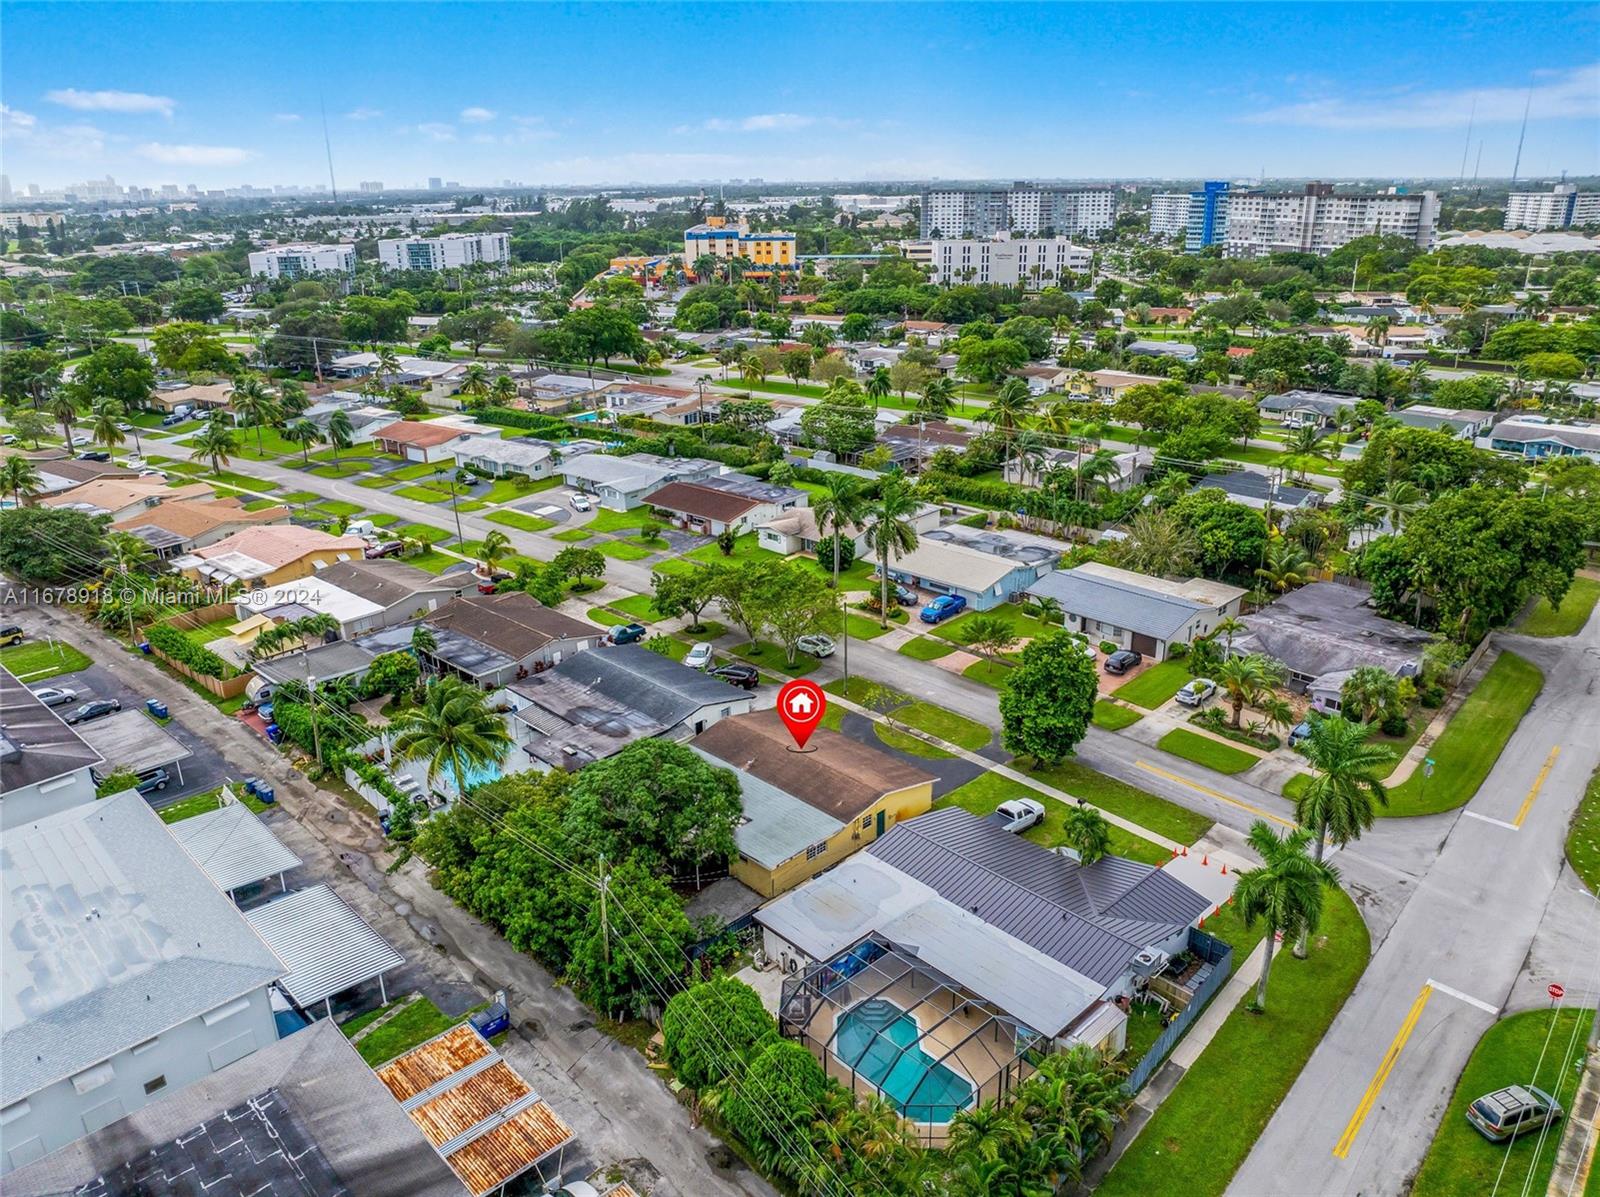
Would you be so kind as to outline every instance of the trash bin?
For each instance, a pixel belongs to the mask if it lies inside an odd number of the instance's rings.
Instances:
[[[258,781],[251,792],[261,802],[265,804],[275,804],[275,790],[271,785]]]
[[[265,731],[269,741],[275,745],[281,743],[282,735],[280,728],[275,722],[266,726]]]
[[[485,1009],[471,1015],[469,1020],[484,1038],[488,1039],[509,1029],[509,1014],[505,1003],[494,1001]]]
[[[152,649],[151,644],[147,641],[139,643],[137,647],[142,654],[149,655],[152,653]]]
[[[162,701],[155,698],[149,698],[146,702],[146,706],[149,713],[159,719],[167,719],[169,716],[169,707]]]

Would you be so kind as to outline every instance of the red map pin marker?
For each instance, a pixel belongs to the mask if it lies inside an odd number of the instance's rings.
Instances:
[[[808,739],[819,723],[826,708],[825,693],[815,684],[802,678],[788,681],[780,690],[777,697],[777,712],[799,747],[803,749]]]

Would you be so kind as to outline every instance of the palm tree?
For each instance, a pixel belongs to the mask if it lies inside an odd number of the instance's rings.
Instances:
[[[498,562],[510,553],[512,547],[508,534],[499,530],[493,530],[486,535],[479,556],[485,576],[492,579],[495,575]]]
[[[1286,671],[1283,663],[1260,652],[1227,657],[1219,664],[1215,681],[1228,696],[1232,711],[1232,728],[1240,729],[1243,707],[1263,697],[1284,681]]]
[[[1036,399],[1024,381],[1018,378],[1009,378],[999,389],[984,411],[982,420],[1001,434],[1007,449],[1006,456],[1009,457],[1009,448],[1012,437],[1033,413],[1036,406]]]
[[[13,455],[0,459],[0,490],[12,493],[14,504],[20,508],[24,498],[38,494],[42,487],[42,480],[36,468],[29,459]]]
[[[321,432],[313,421],[303,419],[290,424],[283,432],[285,439],[301,447],[304,464],[309,464],[309,447],[320,442]]]
[[[374,373],[377,378],[381,380],[397,376],[401,369],[399,359],[393,348],[387,345],[377,347],[376,354],[377,359]]]
[[[1068,808],[1064,817],[1063,827],[1065,843],[1076,851],[1082,865],[1089,866],[1110,853],[1111,837],[1109,824],[1101,812],[1088,805],[1076,805]]]
[[[1188,576],[1201,548],[1195,534],[1180,524],[1171,512],[1152,507],[1141,510],[1128,522],[1126,539],[1111,544],[1106,558],[1110,563],[1126,569],[1155,576]],[[1187,482],[1187,476],[1175,471],[1171,476]]]
[[[1391,481],[1381,494],[1367,498],[1369,505],[1381,512],[1396,533],[1401,532],[1405,517],[1422,507],[1422,493],[1415,484],[1404,480]]]
[[[1045,624],[1061,626],[1064,622],[1063,615],[1063,609],[1059,600],[1051,596],[1045,595],[1034,598],[1032,611],[1034,618]]]
[[[1313,833],[1300,826],[1279,837],[1265,821],[1257,820],[1249,832],[1248,843],[1264,861],[1263,866],[1238,872],[1234,893],[1237,911],[1247,927],[1259,920],[1266,922],[1263,966],[1254,1004],[1256,1009],[1264,1012],[1276,935],[1280,931],[1285,937],[1309,935],[1320,923],[1326,886],[1337,884],[1338,874],[1334,868],[1306,854]]]
[[[336,468],[340,465],[339,453],[348,448],[354,443],[355,430],[347,412],[340,408],[330,415],[323,437],[334,451],[334,464]]]
[[[1311,719],[1308,737],[1301,741],[1300,750],[1316,773],[1296,800],[1296,818],[1301,826],[1315,830],[1314,860],[1322,862],[1325,839],[1342,846],[1356,839],[1375,822],[1374,805],[1388,805],[1388,790],[1375,773],[1394,759],[1394,751],[1385,745],[1369,743],[1373,725],[1345,719],[1342,715]]]
[[[432,786],[438,774],[448,768],[452,774],[458,796],[465,793],[468,769],[480,770],[503,761],[514,745],[503,717],[489,705],[488,695],[455,677],[445,676],[428,685],[422,705],[406,710],[395,721],[394,751],[404,759],[427,759],[427,782]]]
[[[841,567],[840,540],[847,529],[859,526],[868,503],[858,480],[851,475],[829,472],[827,476],[824,492],[813,499],[812,508],[819,530],[833,538],[832,585],[838,589]]]
[[[945,419],[955,403],[955,384],[950,378],[942,376],[934,376],[927,381],[915,405],[916,412],[930,419],[939,420]]]
[[[238,450],[236,431],[228,425],[226,415],[219,411],[213,413],[199,433],[193,439],[193,448],[210,461],[213,473],[220,473],[230,462],[229,454]]]
[[[891,556],[898,557],[915,550],[920,539],[911,519],[919,506],[906,483],[899,476],[890,475],[882,484],[878,501],[870,507],[867,514],[870,521],[866,529],[865,538],[868,545],[878,556],[880,577],[881,599],[880,623],[883,628],[888,629],[889,560]]]
[[[464,372],[459,389],[460,393],[473,398],[482,397],[489,392],[489,383],[486,369],[481,363],[475,362],[468,366]]]
[[[1298,472],[1301,481],[1305,480],[1310,461],[1319,459],[1326,460],[1332,456],[1331,446],[1319,429],[1308,425],[1303,425],[1293,431],[1285,441],[1284,459]]]
[[[950,1122],[948,1148],[951,1156],[989,1163],[996,1162],[1025,1141],[1028,1131],[1027,1125],[1015,1117],[1010,1108],[998,1105],[994,1100],[987,1100],[977,1107],[958,1113]]]
[[[414,626],[409,645],[413,655],[421,666],[423,655],[437,651],[437,639],[431,627],[424,623],[419,623]]]
[[[264,455],[262,428],[278,419],[279,409],[276,400],[257,375],[248,373],[234,385],[231,398],[233,408],[239,415],[255,426],[258,444],[258,455]]]
[[[51,395],[47,405],[47,410],[61,425],[66,446],[70,449],[72,438],[72,429],[78,417],[77,405],[70,392],[64,388]]]
[[[1277,538],[1269,546],[1264,564],[1253,572],[1272,590],[1279,594],[1307,583],[1314,577],[1314,564],[1298,541]]]
[[[1367,665],[1356,668],[1344,682],[1341,688],[1341,706],[1359,712],[1363,723],[1370,724],[1396,703],[1398,695],[1398,681],[1391,673],[1379,666]]]
[[[1247,625],[1241,620],[1234,616],[1225,616],[1212,630],[1208,637],[1213,639],[1217,636],[1224,636],[1226,646],[1224,656],[1231,656],[1234,637],[1237,633],[1247,630]]]
[[[496,378],[490,391],[490,397],[497,406],[504,407],[515,401],[518,396],[516,383],[509,374],[500,374]]]
[[[278,384],[278,402],[280,413],[285,417],[297,417],[302,416],[309,404],[305,388],[293,379],[285,379]]]
[[[878,410],[881,403],[892,391],[892,383],[888,369],[880,366],[874,371],[865,384],[864,389],[868,397],[873,401],[874,411]]]
[[[1366,323],[1366,332],[1371,343],[1381,347],[1386,341],[1391,322],[1387,316],[1372,316]]]
[[[127,437],[120,426],[126,411],[118,400],[111,398],[104,398],[93,404],[92,413],[91,434],[95,442],[101,444],[108,450],[124,443]]]
[[[1104,448],[1096,450],[1087,460],[1082,460],[1073,471],[1075,497],[1082,502],[1085,490],[1097,488],[1102,492],[1108,491],[1111,482],[1121,476],[1115,453]]]
[[[108,582],[119,581],[121,590],[138,590],[129,586],[128,580],[132,575],[146,573],[155,559],[155,552],[145,540],[126,532],[112,532],[106,537],[101,576]],[[124,606],[127,616],[130,642],[135,639],[134,616],[135,603],[127,602]]]

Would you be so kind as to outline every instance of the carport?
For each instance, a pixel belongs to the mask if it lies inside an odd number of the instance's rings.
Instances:
[[[142,775],[158,768],[173,767],[180,787],[184,784],[181,762],[193,753],[141,710],[124,710],[102,718],[74,725],[82,740],[104,757],[106,775],[121,767]]]
[[[170,826],[173,836],[217,886],[233,897],[236,890],[276,875],[286,891],[285,872],[301,863],[300,858],[280,842],[246,805],[233,801],[226,801],[217,809],[177,821]]]
[[[377,978],[383,1002],[388,1003],[383,974],[403,964],[405,959],[324,883],[284,895],[267,904],[243,912],[243,917],[289,970],[278,984],[303,1011],[323,1002],[328,1017],[332,1018],[332,996]]]

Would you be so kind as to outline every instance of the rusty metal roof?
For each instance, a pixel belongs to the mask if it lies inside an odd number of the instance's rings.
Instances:
[[[484,1134],[444,1158],[475,1197],[489,1192],[508,1182],[562,1147],[573,1138],[572,1131],[547,1103],[537,1101],[494,1129]]]
[[[377,1070],[378,1075],[398,1101],[405,1102],[450,1076],[492,1053],[492,1049],[470,1025],[462,1024],[413,1049]]]

